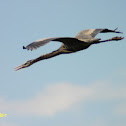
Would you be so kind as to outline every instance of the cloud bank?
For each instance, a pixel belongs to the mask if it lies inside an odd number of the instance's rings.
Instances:
[[[22,100],[16,101],[7,101],[1,98],[0,99],[0,111],[11,111],[19,115],[28,115],[47,116],[52,116],[56,114],[58,112],[66,111],[70,109],[72,107],[77,104],[81,104],[81,103],[85,102],[85,104],[89,101],[113,100],[126,99],[126,87],[121,88],[116,86],[114,88],[111,84],[103,82],[97,82],[95,83],[94,83],[89,86],[84,86],[76,84],[76,85],[68,83],[63,83],[51,84],[46,87],[42,91],[38,93],[33,97],[25,101],[20,101]],[[121,113],[126,114],[126,112],[121,112],[124,111],[120,109],[123,107],[117,107],[118,110],[116,110],[117,113]]]

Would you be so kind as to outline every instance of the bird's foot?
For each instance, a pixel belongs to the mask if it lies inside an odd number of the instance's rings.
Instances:
[[[110,40],[115,40],[113,41],[117,40],[116,41],[124,39],[124,37],[114,37]]]
[[[15,69],[14,67],[15,71],[22,69],[23,68],[25,68],[31,66],[33,64],[33,60],[30,60],[25,63],[16,67]]]

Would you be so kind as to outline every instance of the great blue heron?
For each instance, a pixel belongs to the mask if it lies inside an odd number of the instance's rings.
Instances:
[[[23,64],[15,68],[15,72],[16,71],[20,69],[28,67],[37,62],[41,60],[47,59],[61,54],[66,54],[75,52],[86,49],[87,48],[91,45],[94,44],[102,43],[103,42],[122,40],[125,37],[114,37],[110,39],[104,40],[101,41],[101,39],[93,38],[99,33],[105,33],[109,32],[118,33],[123,33],[116,30],[118,29],[113,30],[105,29],[87,29],[89,30],[84,30],[79,32],[75,37],[58,37],[46,38],[38,40],[34,42],[33,42],[25,47],[23,45],[23,49],[32,50],[37,49],[37,48],[46,44],[51,41],[57,41],[62,42],[62,44],[60,48],[50,53],[43,55],[42,55],[39,57],[32,60],[30,60]]]

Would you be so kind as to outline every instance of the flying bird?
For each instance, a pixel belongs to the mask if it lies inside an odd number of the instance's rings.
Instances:
[[[54,37],[41,39],[33,42],[25,47],[24,45],[23,48],[23,49],[32,50],[34,50],[40,47],[41,46],[43,46],[48,43],[51,42],[55,41],[62,42],[62,44],[59,49],[56,50],[50,53],[43,55],[40,56],[34,59],[30,60],[23,64],[15,68],[15,71],[20,70],[20,69],[28,67],[37,62],[41,60],[47,59],[50,58],[57,56],[61,54],[67,54],[75,52],[86,49],[93,44],[95,44],[111,41],[116,41],[121,40],[125,37],[114,37],[110,39],[104,40],[102,40],[98,38],[93,38],[99,33],[123,33],[118,31],[117,32],[117,27],[115,30],[103,29],[89,29],[81,31],[74,37]]]

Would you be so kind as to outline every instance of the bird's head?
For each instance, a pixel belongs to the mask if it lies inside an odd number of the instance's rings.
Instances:
[[[19,70],[23,68],[29,67],[30,66],[34,63],[33,60],[30,60],[25,63],[21,65],[16,67],[15,70],[15,71]]]

